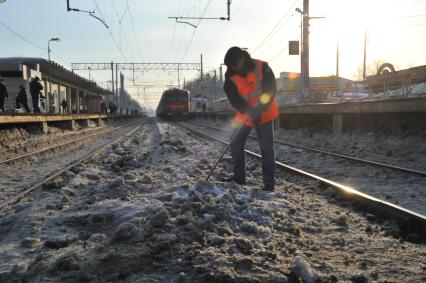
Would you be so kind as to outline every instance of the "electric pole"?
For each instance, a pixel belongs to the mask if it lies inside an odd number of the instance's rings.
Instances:
[[[339,43],[337,40],[336,57],[336,96],[339,92]]]
[[[116,97],[116,106],[119,107],[120,107],[119,97],[118,80],[118,65],[116,62],[115,71],[115,87],[116,95],[115,93]],[[119,108],[118,111],[120,111]]]
[[[302,82],[303,96],[304,100],[310,98],[309,74],[309,18],[310,20],[309,13],[309,0],[303,0],[303,28],[302,45],[303,43],[302,50],[302,78],[303,84]]]
[[[200,70],[201,74],[201,79],[203,79],[203,54],[201,54],[200,57],[200,64],[201,68],[200,66],[201,72]]]
[[[178,88],[180,88],[180,75],[179,64],[178,67],[177,71],[178,79]]]
[[[112,81],[112,93],[115,94],[114,81],[114,64],[112,61],[111,64],[112,78],[111,83]]]
[[[363,65],[363,80],[367,79],[366,78],[366,50],[367,46],[366,48],[367,42],[367,31],[365,31],[364,38],[364,48]]]

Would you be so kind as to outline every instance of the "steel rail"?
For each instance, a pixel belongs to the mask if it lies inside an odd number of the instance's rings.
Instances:
[[[346,155],[328,151],[320,150],[313,148],[303,146],[277,140],[274,139],[274,143],[285,145],[287,146],[301,149],[311,151],[318,153],[325,154],[357,162],[371,165],[381,167],[392,169],[408,173],[419,175],[426,178],[426,172],[408,168],[406,168],[389,164],[374,161],[365,159],[358,158],[351,156]],[[204,127],[226,132],[230,132],[230,131],[216,127],[207,125],[202,125],[197,123],[187,122],[197,126]],[[257,139],[257,137],[253,135],[249,135],[250,139],[251,138]]]
[[[15,196],[5,201],[4,203],[0,204],[0,212],[6,207],[13,204],[18,202],[21,199],[33,191],[41,187],[48,182],[54,179],[75,166],[87,160],[101,151],[112,144],[122,141],[124,139],[129,137],[136,131],[146,124],[146,121],[142,122],[142,123],[131,130],[124,135],[122,135],[116,139],[107,142],[101,145],[101,146],[85,155],[81,158],[75,161],[71,164],[55,172],[43,180],[33,185],[29,188]]]
[[[275,164],[280,168],[299,175],[310,178],[319,182],[334,190],[339,195],[348,200],[364,207],[369,211],[387,218],[394,220],[398,220],[401,227],[410,231],[414,231],[419,234],[426,235],[426,216],[407,209],[402,207],[379,199],[364,193],[358,191],[352,188],[303,170],[302,170],[275,160]],[[194,133],[201,137],[219,142],[225,144],[229,143],[219,138],[214,137],[202,132],[180,124],[176,124],[180,127]],[[244,151],[251,156],[258,158],[262,156],[249,150]]]
[[[7,159],[3,160],[0,160],[0,166],[1,164],[5,164],[21,159],[38,154],[46,151],[51,150],[68,145],[69,144],[78,142],[82,140],[88,139],[88,138],[113,131],[132,124],[135,124],[135,122],[131,122],[124,125],[113,128],[106,131],[102,131],[86,136],[67,142],[55,145],[38,150],[25,154]],[[101,129],[104,128],[103,126]],[[65,136],[66,137],[70,135]]]

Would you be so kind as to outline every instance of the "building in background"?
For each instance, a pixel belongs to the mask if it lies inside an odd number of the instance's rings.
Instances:
[[[41,100],[40,107],[43,113],[61,114],[60,105],[64,98],[67,103],[69,113],[77,114],[82,113],[96,113],[101,111],[100,105],[102,101],[107,101],[109,97],[113,96],[112,92],[100,87],[94,82],[82,77],[67,69],[53,62],[40,58],[14,57],[9,58],[0,58],[0,77],[4,80],[9,92],[9,98],[6,102],[6,109],[13,111],[15,107],[15,98],[19,90],[19,86],[23,85],[27,91],[28,103],[31,110],[33,109],[30,95],[29,86],[30,80],[38,76],[43,87],[41,95],[46,98]],[[48,80],[51,76],[51,81]]]

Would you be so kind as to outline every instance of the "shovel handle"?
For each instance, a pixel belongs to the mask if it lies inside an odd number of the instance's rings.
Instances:
[[[249,115],[244,121],[240,127],[235,130],[231,136],[230,142],[228,144],[222,152],[221,155],[212,168],[207,176],[205,181],[208,181],[211,176],[215,170],[218,164],[222,161],[223,157],[229,149],[234,139],[244,126],[249,119],[250,117]]]

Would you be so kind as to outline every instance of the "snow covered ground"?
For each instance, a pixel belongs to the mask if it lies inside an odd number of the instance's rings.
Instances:
[[[259,190],[261,173],[255,160],[248,159],[248,184],[244,186],[221,182],[222,178],[228,176],[232,166],[229,156],[221,163],[211,182],[202,182],[219,153],[220,145],[202,140],[167,123],[158,123],[153,120],[133,137],[113,147],[100,156],[72,170],[0,215],[0,281],[51,282],[297,282],[300,277],[306,282],[364,282],[368,279],[379,282],[420,282],[426,279],[426,248],[424,244],[418,244],[399,239],[398,226],[353,209],[346,203],[330,198],[328,193],[319,189],[319,184],[280,172],[276,193],[265,193]]]

